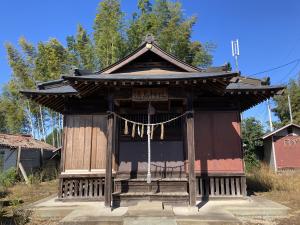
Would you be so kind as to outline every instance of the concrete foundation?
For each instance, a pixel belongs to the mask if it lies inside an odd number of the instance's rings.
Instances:
[[[32,205],[31,208],[37,216],[47,219],[55,219],[66,225],[77,224],[102,225],[106,224],[113,225],[146,225],[154,224],[171,225],[216,224],[242,224],[241,219],[245,222],[245,218],[262,218],[267,219],[287,216],[289,208],[282,205],[266,199],[257,197],[252,197],[242,200],[217,200],[205,202],[198,202],[197,206],[193,207],[174,207],[166,205],[161,202],[150,202],[146,201],[140,202],[136,205],[128,207],[119,207],[114,209],[106,208],[103,202],[57,202],[54,198]]]

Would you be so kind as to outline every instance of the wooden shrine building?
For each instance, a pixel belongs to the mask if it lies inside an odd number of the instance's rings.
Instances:
[[[64,114],[64,130],[59,191],[58,198],[64,200],[104,200],[106,205],[117,204],[125,205],[141,200],[156,200],[173,203],[187,203],[195,206],[196,200],[206,197],[241,197],[246,195],[246,189],[241,134],[240,113],[282,91],[283,86],[269,86],[267,81],[243,77],[237,72],[233,72],[226,66],[203,69],[193,67],[161,49],[151,36],[147,36],[144,42],[133,52],[114,64],[97,72],[75,69],[71,74],[63,75],[61,79],[39,84],[37,90],[27,90],[21,91],[25,96],[46,107]]]

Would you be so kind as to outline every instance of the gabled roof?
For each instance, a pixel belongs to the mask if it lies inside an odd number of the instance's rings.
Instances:
[[[0,134],[0,146],[8,147],[10,148],[14,148],[21,147],[25,149],[39,149],[50,150],[52,151],[56,149],[55,147],[46,143],[45,142],[34,139],[31,135],[25,135],[5,134]]]
[[[36,102],[56,111],[63,112],[66,104],[69,98],[82,98],[98,91],[103,93],[107,90],[113,87],[134,87],[138,86],[149,87],[169,86],[182,87],[205,88],[215,94],[226,97],[231,96],[241,101],[240,107],[242,111],[250,108],[277,94],[281,94],[285,87],[280,85],[272,86],[269,85],[269,79],[260,79],[241,76],[239,71],[231,71],[228,64],[222,66],[203,69],[195,67],[186,63],[161,49],[156,43],[152,36],[148,35],[145,40],[136,50],[117,62],[97,72],[75,69],[66,75],[62,75],[61,79],[57,80],[40,83],[37,90],[22,90],[21,93]]]
[[[292,123],[290,123],[286,125],[273,131],[266,134],[261,138],[264,139],[265,139],[285,129],[289,127],[293,126],[300,129],[300,126],[296,124]]]
[[[203,78],[201,79],[214,78],[221,78],[226,77],[230,78],[239,74],[232,72],[209,72],[211,73],[205,72],[179,72],[177,73],[165,73],[161,74],[143,75],[143,76],[135,74],[127,73],[104,74],[93,74],[81,76],[76,76],[65,75],[61,77],[66,80],[78,80],[76,81],[84,80],[89,81],[87,80],[96,81],[129,81],[133,80],[142,81],[147,80],[145,81],[160,80],[183,80],[196,79]]]
[[[199,72],[202,70],[198,68],[190,65],[170,54],[161,49],[156,43],[152,35],[147,35],[147,36],[144,42],[134,51],[122,59],[98,72],[100,74],[110,74],[121,68],[144,54],[148,52],[152,52],[159,56],[163,59],[187,72]]]
[[[68,94],[73,95],[71,94],[76,94],[77,92],[72,86],[68,85],[64,85],[64,86],[50,88],[46,89],[34,90],[21,90],[20,92],[25,94],[25,93],[29,94],[33,94],[38,93],[43,95],[52,94]]]

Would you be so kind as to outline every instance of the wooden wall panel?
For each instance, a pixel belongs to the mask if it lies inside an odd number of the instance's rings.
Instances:
[[[67,129],[65,133],[66,137],[65,142],[65,149],[64,147],[65,153],[65,170],[70,169],[72,169],[72,160],[73,142],[73,126],[74,128],[73,122],[74,120],[72,116],[66,116],[66,127]]]
[[[85,120],[85,124],[84,135],[86,137],[91,137],[86,139],[84,145],[85,153],[83,158],[83,162],[84,168],[90,169],[91,165],[90,160],[91,162],[91,155],[92,141],[92,136],[93,118],[90,116],[86,116]]]
[[[92,145],[92,153],[95,157],[92,157],[92,169],[105,169],[105,158],[107,143],[107,139],[106,135],[107,131],[107,117],[101,116],[93,116],[93,135],[95,132],[95,134]]]
[[[239,116],[238,112],[232,111],[204,112],[204,111],[195,113],[195,161],[196,159],[195,170],[200,172],[217,173],[226,173],[230,172],[235,173],[243,173],[243,167],[240,126]]]
[[[73,143],[72,156],[71,168],[74,169],[83,169],[82,160],[82,158],[78,157],[83,153],[81,152],[85,150],[81,148],[81,143],[84,142],[84,137],[80,137],[80,132],[79,134],[80,128],[80,116],[74,116],[73,119],[73,140],[72,138]]]
[[[105,155],[107,142],[106,139],[106,132],[107,120],[104,115],[66,115],[65,136],[64,148],[65,152],[65,170],[82,170],[87,171],[95,169],[105,169]]]

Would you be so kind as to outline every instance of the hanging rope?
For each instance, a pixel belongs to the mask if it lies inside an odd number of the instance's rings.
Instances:
[[[133,123],[132,131],[132,135],[131,135],[133,139],[135,136],[135,129],[136,125],[137,124]]]
[[[148,125],[153,126],[151,125],[156,126],[158,126],[159,125],[168,123],[178,119],[188,114],[193,113],[193,111],[187,111],[182,114],[178,116],[162,122],[154,123],[144,123],[133,121],[121,116],[118,114],[117,113],[108,111],[108,113],[113,115],[125,121],[126,123],[126,121],[133,124],[139,125],[143,125],[148,126]]]
[[[125,121],[124,134],[127,135],[128,133],[128,121],[126,119]]]
[[[153,139],[154,129],[154,125],[151,125],[151,130],[150,139],[152,140]]]
[[[169,123],[182,117],[186,115],[187,114],[192,113],[191,111],[187,111],[182,114],[178,116],[162,122],[156,123],[143,123],[130,120],[119,115],[113,112],[109,112],[109,114],[124,120],[125,124],[124,125],[124,134],[127,135],[129,134],[128,122],[129,123],[133,124],[132,125],[131,137],[134,138],[135,136],[136,130],[139,137],[143,138],[144,134],[144,127],[145,125],[150,132],[150,139],[152,140],[154,135],[154,131],[156,126],[160,126],[160,131],[161,131],[160,135],[160,139],[163,140],[165,135],[164,124]]]
[[[144,124],[142,124],[141,132],[140,137],[143,138],[144,132]]]
[[[161,124],[161,132],[160,139],[163,140],[164,138],[164,124]]]

